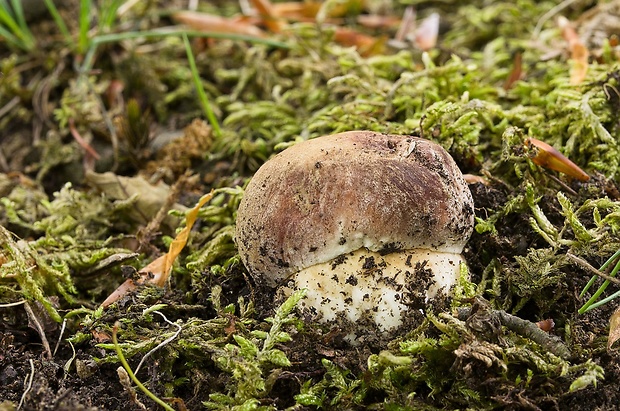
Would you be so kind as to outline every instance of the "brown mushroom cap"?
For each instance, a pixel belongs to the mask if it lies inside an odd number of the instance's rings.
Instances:
[[[257,282],[274,287],[292,274],[303,269],[364,247],[383,254],[398,250],[419,248],[459,254],[473,230],[473,199],[462,174],[449,154],[439,145],[427,140],[410,136],[390,135],[366,131],[353,131],[321,137],[294,145],[275,156],[261,167],[248,185],[237,215],[236,239],[243,262]]]

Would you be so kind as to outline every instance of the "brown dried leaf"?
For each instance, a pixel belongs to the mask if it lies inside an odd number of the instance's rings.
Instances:
[[[486,178],[481,176],[470,174],[464,174],[463,176],[465,180],[468,184],[475,184],[480,183],[484,185],[489,186],[490,184],[489,180]]]
[[[86,179],[89,184],[102,192],[110,198],[117,200],[128,200],[135,196],[135,206],[128,211],[129,218],[141,224],[148,224],[158,212],[168,197],[170,192],[170,187],[161,181],[156,185],[151,184],[141,176],[133,177],[128,177],[120,176],[110,172],[100,174],[93,172],[86,172]],[[173,231],[178,225],[179,219],[169,215],[164,220],[164,224],[167,229]],[[175,204],[173,209],[184,211],[188,208],[180,204]]]
[[[565,174],[581,181],[588,181],[591,177],[556,149],[550,145],[540,140],[533,138],[527,138],[524,145],[531,150],[531,158],[534,163],[542,167],[554,170]]]
[[[255,7],[259,14],[263,19],[263,23],[271,32],[278,33],[287,27],[287,23],[281,20],[279,15],[277,11],[274,7],[269,0],[250,0],[253,6]]]
[[[518,52],[514,55],[513,62],[513,67],[503,86],[504,90],[508,90],[512,88],[515,82],[522,78],[522,53]]]
[[[613,345],[616,341],[620,339],[620,306],[619,305],[610,318],[610,329],[608,337],[607,349],[610,350]]]
[[[577,85],[583,82],[587,74],[588,66],[589,51],[581,40],[573,26],[571,24],[569,20],[562,16],[558,16],[557,23],[560,28],[561,28],[563,37],[567,41],[571,55],[571,59],[573,62],[570,75],[570,83],[573,85]]]
[[[106,343],[111,341],[111,337],[106,331],[102,331],[94,329],[92,330],[91,331],[91,335],[92,335],[95,342],[100,343]]]
[[[382,53],[385,48],[386,39],[383,37],[377,38],[364,34],[352,29],[344,27],[337,27],[335,31],[334,38],[336,42],[344,46],[349,47],[353,46],[356,47],[360,55],[366,57]]]
[[[188,11],[181,11],[172,14],[172,18],[176,21],[186,25],[196,30],[206,32],[225,33],[238,34],[261,38],[265,36],[264,32],[250,23],[234,19],[226,18],[220,16],[204,13]]]
[[[306,1],[302,2],[288,2],[276,3],[272,5],[276,15],[287,18],[287,19],[298,20],[314,19],[320,8],[322,3],[313,1]]]
[[[136,279],[128,279],[109,295],[101,305],[104,308],[115,302],[135,289],[138,285],[145,284],[150,284],[162,287],[166,284],[171,272],[172,266],[174,262],[186,244],[191,230],[196,220],[201,207],[212,198],[213,192],[203,196],[194,207],[186,214],[186,225],[177,235],[170,245],[168,252],[160,256],[144,267],[137,273],[141,276]]]
[[[555,327],[555,323],[553,319],[549,318],[551,319],[547,319],[539,321],[536,324],[540,329],[546,332],[550,332]]]

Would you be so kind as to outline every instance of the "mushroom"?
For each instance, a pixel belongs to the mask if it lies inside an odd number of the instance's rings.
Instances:
[[[460,276],[461,252],[473,229],[473,201],[466,182],[452,157],[438,144],[421,138],[364,131],[351,131],[301,142],[274,156],[258,170],[248,185],[238,210],[235,238],[242,261],[259,286],[278,287],[278,295],[287,295],[300,288],[308,289],[301,309],[325,322],[341,325],[345,322],[361,325],[385,334],[402,325],[403,319],[415,300],[423,304],[441,291],[447,294]]]

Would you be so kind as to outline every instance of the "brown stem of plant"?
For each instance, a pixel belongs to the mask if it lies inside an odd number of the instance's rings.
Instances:
[[[574,263],[593,274],[602,278],[610,282],[615,284],[620,285],[620,279],[611,276],[597,269],[591,265],[585,260],[570,253],[567,253],[566,256]]]
[[[498,319],[502,325],[514,332],[537,343],[545,350],[564,359],[570,359],[571,353],[567,346],[556,336],[548,333],[539,328],[537,324],[527,320],[522,319],[516,316],[509,314],[503,310],[489,310],[490,316]],[[467,320],[472,315],[472,309],[469,307],[462,307],[458,309],[458,318],[463,321]]]

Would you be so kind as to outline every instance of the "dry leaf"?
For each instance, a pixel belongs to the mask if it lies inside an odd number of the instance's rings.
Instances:
[[[525,142],[525,146],[533,151],[532,160],[534,163],[542,167],[558,171],[581,181],[588,181],[591,177],[570,160],[549,144],[534,138],[528,138]]]
[[[553,319],[545,319],[547,320],[542,320],[537,322],[536,325],[542,330],[546,332],[550,332],[555,327],[555,323]]]
[[[39,335],[48,359],[54,358],[47,337],[47,333],[55,332],[58,327],[58,325],[50,315],[44,306],[36,301],[31,304],[27,302],[24,305],[25,310],[28,318],[28,326],[33,329],[36,330]],[[53,296],[53,302],[55,306],[58,306],[58,298]]]
[[[344,27],[337,27],[334,36],[334,40],[338,43],[346,47],[350,47],[353,46],[357,48],[359,54],[366,57],[382,53],[384,51],[386,39],[384,38],[377,38],[364,34],[352,29]]]
[[[564,38],[568,43],[569,48],[573,64],[570,75],[570,83],[573,85],[577,85],[583,82],[587,74],[588,66],[589,51],[583,43],[569,20],[562,16],[558,16],[557,23],[561,30]]]
[[[314,19],[320,8],[322,3],[313,1],[305,1],[303,2],[288,2],[276,3],[272,5],[276,14],[276,15],[287,18],[287,19],[298,20]]]
[[[213,192],[203,196],[198,202],[186,215],[186,225],[177,235],[170,245],[168,252],[160,256],[138,271],[139,279],[128,279],[109,295],[101,305],[104,308],[115,302],[135,289],[138,285],[145,284],[150,284],[162,287],[166,284],[171,272],[172,266],[174,262],[186,244],[193,226],[196,220],[201,207],[212,198]]]
[[[522,52],[518,52],[514,55],[513,62],[513,67],[503,86],[504,90],[508,90],[512,88],[515,82],[519,80],[522,76]]]
[[[397,28],[401,23],[401,19],[397,17],[393,16],[386,16],[374,14],[365,14],[357,16],[357,22],[361,25],[368,28],[377,29],[390,29]]]
[[[182,11],[171,14],[173,19],[190,27],[196,30],[204,32],[227,33],[245,35],[255,37],[265,37],[264,32],[252,24],[245,21],[241,21],[210,14],[190,11]]]
[[[110,172],[100,174],[93,172],[86,172],[86,179],[89,184],[102,192],[110,198],[117,200],[128,200],[135,196],[135,206],[128,210],[128,215],[132,220],[141,224],[148,224],[158,212],[170,194],[170,187],[161,181],[156,185],[152,185],[142,177],[129,177],[119,176]],[[164,220],[164,225],[167,230],[172,231],[178,226],[179,218],[168,215]],[[178,203],[172,207],[177,210],[184,211],[188,208]]]
[[[433,13],[425,18],[415,32],[415,44],[420,50],[427,51],[435,47],[436,46],[439,32],[440,17],[438,13]]]
[[[269,0],[250,0],[253,6],[257,9],[258,13],[261,17],[263,19],[263,23],[271,32],[278,33],[287,27],[287,23],[280,19],[281,16],[277,14],[277,10],[274,7]]]
[[[111,341],[111,336],[105,331],[101,331],[94,329],[91,330],[91,335],[92,335],[95,342],[100,343],[106,343]]]
[[[610,318],[610,329],[608,337],[607,349],[610,350],[613,345],[616,341],[620,339],[620,306],[619,305]]]
[[[487,178],[481,176],[470,174],[464,174],[463,176],[467,184],[475,184],[480,183],[489,187],[490,183]]]

